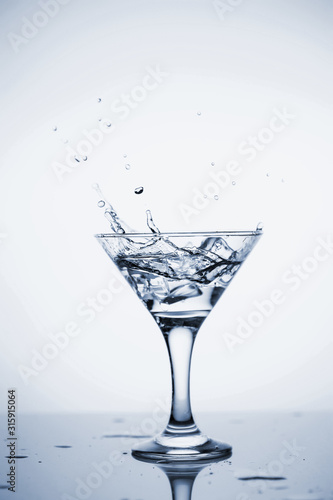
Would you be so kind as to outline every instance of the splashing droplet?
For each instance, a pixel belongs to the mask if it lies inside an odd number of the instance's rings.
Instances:
[[[110,128],[112,124],[110,123],[112,122],[107,122],[106,125],[109,129]]]
[[[150,230],[154,233],[160,234],[160,231],[155,224],[152,217],[151,212],[150,210],[146,210],[147,218],[147,224]]]
[[[236,181],[232,181],[232,184],[233,186],[236,185]]]
[[[219,200],[219,196],[217,195],[215,195],[214,198],[215,200]]]
[[[82,157],[83,161],[87,161],[88,157],[86,156],[84,156]]]
[[[80,161],[79,157],[75,155],[74,157],[75,161],[80,162]]]
[[[103,100],[100,98],[98,98],[97,101],[99,103]]]
[[[258,231],[262,231],[264,226],[263,225],[262,221],[261,223],[260,221],[257,225],[256,230]]]
[[[104,214],[106,218],[110,224],[111,228],[114,232],[124,234],[125,230],[120,222],[116,212],[115,211],[111,204],[107,201],[103,195],[99,186],[96,182],[92,186],[99,196],[100,199],[98,203],[99,207],[102,200],[104,202],[106,207],[105,210]]]
[[[266,177],[269,177],[271,175],[268,173],[266,173]]]
[[[131,169],[131,165],[130,164],[126,164],[125,167],[126,170],[130,170]]]
[[[134,190],[135,194],[139,194],[138,195],[143,193],[144,189],[141,185],[140,187],[138,187]]]
[[[54,125],[53,130],[55,132],[58,130],[56,125],[55,127]]]
[[[214,162],[213,162],[211,162],[211,166],[213,166],[214,168],[215,164]]]
[[[123,158],[127,158],[127,154],[125,154],[124,153]]]
[[[102,208],[106,205],[105,204],[104,200],[100,200],[100,202],[99,200],[97,204],[98,206],[98,207]]]
[[[198,111],[197,114],[197,116],[201,116],[201,111]]]

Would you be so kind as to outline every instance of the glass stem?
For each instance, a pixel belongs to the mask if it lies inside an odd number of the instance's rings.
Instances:
[[[180,326],[172,328],[166,332],[162,330],[167,346],[170,360],[172,377],[172,402],[170,419],[163,435],[186,435],[200,433],[195,423],[192,415],[190,399],[190,371],[192,352],[194,343],[198,328]]]
[[[172,499],[175,500],[191,500],[191,495],[194,479],[192,478],[178,478],[174,479],[171,479],[170,482],[172,493]]]

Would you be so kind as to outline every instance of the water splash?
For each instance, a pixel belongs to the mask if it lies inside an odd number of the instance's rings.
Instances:
[[[97,193],[98,194],[100,199],[98,203],[98,206],[102,208],[102,207],[106,206],[104,214],[109,223],[112,230],[117,233],[124,234],[125,230],[120,222],[116,212],[112,206],[105,198],[98,184],[93,184],[93,188]],[[104,202],[104,205],[101,205],[101,202]]]
[[[155,224],[153,220],[152,215],[150,210],[146,210],[147,218],[147,224],[149,228],[153,233],[160,234],[160,231]]]
[[[134,190],[135,194],[139,195],[143,193],[144,189],[143,186],[139,186],[141,187],[138,187]]]

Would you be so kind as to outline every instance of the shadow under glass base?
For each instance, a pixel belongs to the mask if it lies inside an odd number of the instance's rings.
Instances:
[[[191,462],[206,462],[213,461],[217,459],[228,459],[232,454],[232,449],[230,445],[211,439],[207,439],[204,443],[189,445],[185,447],[173,445],[166,445],[158,442],[158,436],[156,438],[140,443],[133,447],[132,452],[132,456],[142,461],[163,463],[180,462],[186,463]]]

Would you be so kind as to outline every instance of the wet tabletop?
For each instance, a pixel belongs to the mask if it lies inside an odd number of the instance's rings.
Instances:
[[[1,416],[2,449],[0,468],[0,499],[31,500],[71,500],[75,499],[108,500],[168,500],[173,499],[171,485],[178,500],[231,500],[269,499],[302,500],[333,499],[333,415],[328,413],[296,413],[209,414],[196,416],[199,427],[211,437],[227,442],[233,446],[233,454],[230,459],[205,466],[202,470],[183,468],[167,470],[161,465],[139,462],[130,455],[131,446],[139,440],[151,435],[154,422],[151,415],[102,414],[60,415],[19,415],[15,451],[15,494],[7,490],[6,481],[10,466],[6,457],[10,454],[6,432],[6,416]]]

